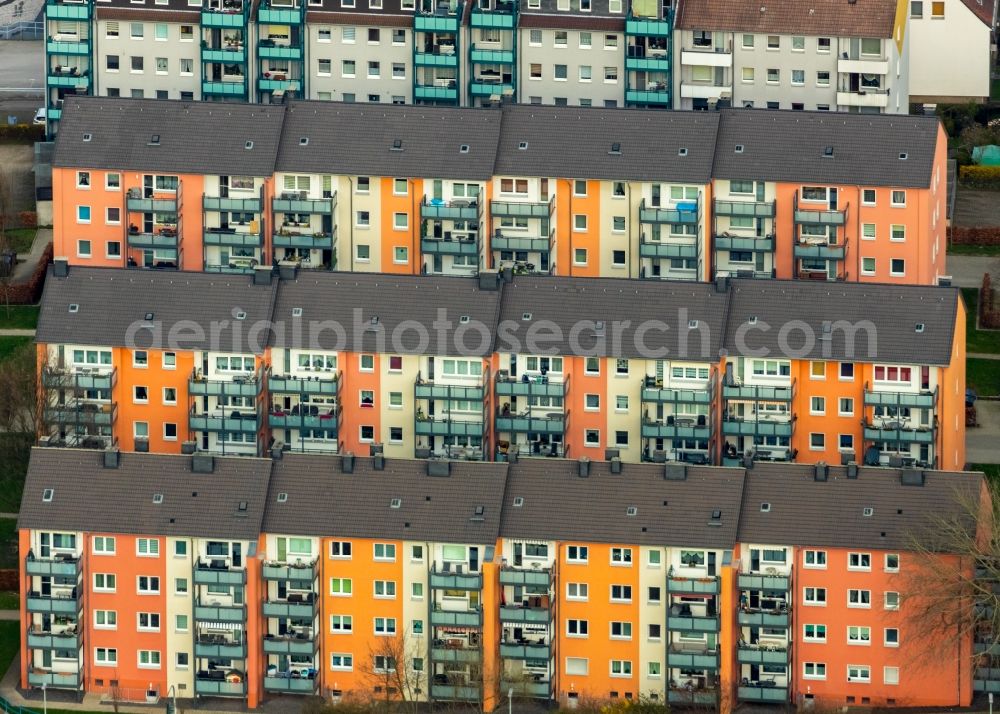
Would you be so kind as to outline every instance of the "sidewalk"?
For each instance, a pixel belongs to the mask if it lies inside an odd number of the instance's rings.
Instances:
[[[47,244],[51,242],[53,237],[51,228],[38,228],[30,250],[27,255],[19,255],[11,280],[11,284],[17,284],[28,281],[33,273],[37,264],[41,258]]]
[[[994,353],[980,353],[970,352],[966,354],[967,358],[983,359],[988,360],[1000,360],[1000,354]]]
[[[0,329],[0,336],[18,336],[33,337],[37,331],[33,329]]]

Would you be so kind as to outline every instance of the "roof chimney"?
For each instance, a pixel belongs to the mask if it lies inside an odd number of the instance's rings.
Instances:
[[[355,458],[353,452],[345,452],[341,460],[342,472],[349,474],[354,472],[354,462]]]
[[[373,456],[384,453],[384,446],[380,443],[372,443],[370,446],[370,455]]]
[[[915,486],[922,487],[925,483],[925,472],[920,470],[910,469],[903,469],[900,474],[900,479],[901,485],[908,486]]]
[[[280,281],[294,281],[297,276],[297,265],[283,261],[279,261],[278,268],[278,276]]]
[[[605,449],[605,457],[604,457],[606,461],[610,461],[615,458],[620,456],[620,449]]]
[[[181,445],[181,453],[185,455],[192,455],[196,452],[197,448],[197,443],[194,441],[184,441]]]
[[[589,477],[590,473],[590,459],[587,457],[581,457],[578,461],[578,476],[581,478],[585,478]]]
[[[621,474],[623,467],[621,459],[616,456],[610,459],[610,470],[612,474]]]
[[[434,477],[450,477],[450,472],[451,462],[446,460],[433,459],[427,461],[427,475]]]
[[[687,474],[687,468],[684,463],[665,463],[663,476],[664,480],[670,480],[681,481],[686,480]]]
[[[118,469],[120,464],[120,450],[116,447],[110,447],[103,452],[103,465],[105,469]]]
[[[727,292],[728,288],[728,277],[723,276],[715,277],[714,283],[715,291],[721,293]]]
[[[192,473],[199,473],[208,474],[214,472],[214,458],[211,454],[197,453],[192,456]]]
[[[68,277],[69,266],[68,259],[64,257],[58,257],[53,260],[53,277]]]
[[[259,265],[254,267],[253,280],[253,285],[266,286],[270,285],[272,281],[272,266],[268,265]]]
[[[383,471],[385,467],[385,456],[381,453],[376,453],[373,458],[373,466],[374,470],[379,471]]]
[[[485,291],[495,291],[499,289],[500,281],[498,271],[481,271],[479,274],[479,289]]]
[[[853,463],[847,464],[847,470],[846,475],[848,479],[854,480],[858,479],[859,472],[859,468],[857,463]]]
[[[829,468],[827,464],[821,461],[814,465],[814,481],[824,482],[828,480]]]
[[[142,453],[149,453],[149,442],[148,437],[136,437],[134,443],[134,448],[135,452]]]
[[[277,440],[271,447],[270,451],[270,455],[273,460],[280,460],[283,458],[284,446],[283,442]]]

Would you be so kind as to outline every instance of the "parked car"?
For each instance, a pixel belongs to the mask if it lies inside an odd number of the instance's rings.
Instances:
[[[45,107],[39,107],[36,112],[33,119],[33,125],[44,125],[46,121],[47,112]]]

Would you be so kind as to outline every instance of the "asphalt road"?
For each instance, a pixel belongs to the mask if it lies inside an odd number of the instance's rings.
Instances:
[[[0,122],[7,123],[9,116],[16,116],[19,123],[31,122],[36,111],[44,102],[44,52],[43,43],[38,41],[0,41],[0,87]]]

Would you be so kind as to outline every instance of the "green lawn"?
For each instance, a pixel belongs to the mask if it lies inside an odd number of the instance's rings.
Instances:
[[[0,303],[0,329],[36,329],[40,306],[30,305],[12,305],[8,307]]]
[[[0,512],[17,513],[19,509],[30,453],[30,448],[34,441],[33,435],[27,434],[14,434],[0,433]]]
[[[20,347],[31,344],[33,338],[29,336],[0,336],[0,362],[2,362]]]
[[[15,610],[19,608],[19,597],[17,592],[0,592],[0,610]]]
[[[30,251],[36,232],[36,228],[23,228],[19,229],[12,229],[7,231],[7,237],[13,250],[20,254],[26,254]]]
[[[990,98],[993,100],[1000,100],[1000,78],[992,78],[991,81],[991,87]]]
[[[989,353],[1000,354],[1000,330],[981,331],[976,329],[977,313],[978,289],[972,288],[963,288],[962,293],[967,306],[967,329],[966,344],[968,352]],[[991,392],[992,395],[999,392]]]
[[[967,386],[972,389],[980,396],[1000,396],[1000,360],[992,360],[969,358],[967,362],[967,372],[966,376]]]
[[[0,674],[5,674],[18,651],[20,643],[20,623],[17,621],[0,621]]]
[[[0,519],[0,568],[16,568],[18,564],[17,551],[17,542],[16,519]]]
[[[993,246],[975,245],[953,245],[948,246],[947,254],[958,255],[983,256],[989,256],[1000,255],[1000,245]]]

